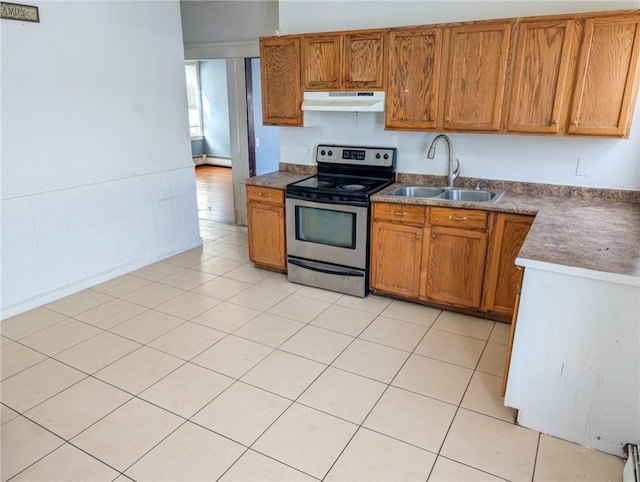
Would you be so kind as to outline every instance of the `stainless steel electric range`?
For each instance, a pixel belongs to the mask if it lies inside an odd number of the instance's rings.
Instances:
[[[396,148],[383,148],[328,145],[318,145],[316,151],[318,175],[287,185],[285,192],[287,238],[288,279],[293,282],[322,288],[360,297],[367,296],[369,289],[369,238],[370,196],[394,182],[396,158]]]

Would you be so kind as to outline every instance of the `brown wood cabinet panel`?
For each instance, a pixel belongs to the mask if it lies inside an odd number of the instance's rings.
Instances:
[[[343,66],[343,84],[346,89],[363,89],[382,90],[384,86],[384,30],[371,32],[351,33],[345,34],[343,38],[344,49]]]
[[[428,300],[473,309],[481,309],[482,287],[486,254],[487,234],[483,232],[435,226],[431,230],[429,239],[425,238],[425,248],[427,252],[426,277],[426,284],[422,295]]]
[[[485,290],[483,310],[509,316],[513,314],[517,292],[521,284],[522,272],[515,264],[515,260],[524,242],[534,218],[530,216],[499,213],[495,216],[495,222],[492,239],[489,249],[489,259],[485,276]]]
[[[302,83],[301,64],[301,43],[300,36],[285,36],[261,38],[260,45],[262,95],[263,125],[303,126],[303,114],[301,108],[302,97],[301,88]]]
[[[390,29],[388,37],[388,47],[387,88],[385,114],[385,127],[390,128],[427,130],[436,128],[436,124],[438,101],[440,93],[440,84],[443,34],[442,28],[424,27]]]
[[[394,222],[399,222],[405,224],[410,224],[422,227],[425,221],[425,206],[388,203],[373,203],[373,218],[376,220],[384,220]]]
[[[640,43],[640,13],[632,15],[588,18],[585,22],[584,33],[577,73],[577,80],[573,100],[569,130],[570,134],[609,136],[628,136],[638,90],[639,72],[638,62]]]
[[[246,186],[247,201],[254,201],[284,205],[284,190],[275,188],[249,185],[250,186]]]
[[[514,132],[551,134],[563,131],[567,118],[569,102],[569,69],[577,42],[574,36],[575,20],[571,19],[522,22],[519,26],[515,65],[513,77],[507,131]]]
[[[305,90],[335,90],[339,89],[342,83],[341,62],[342,37],[338,34],[333,34],[329,35],[316,35],[303,37],[303,62],[304,84]]]
[[[249,254],[250,260],[258,265],[284,271],[286,267],[285,209],[282,190],[252,186],[247,186],[247,211]]]
[[[486,229],[487,223],[488,213],[484,211],[476,210],[457,209],[449,208],[430,208],[429,213],[429,221],[431,225],[444,226],[469,229]]]
[[[417,299],[419,294],[423,228],[419,227],[382,222],[373,222],[371,240],[371,274],[370,283],[373,290],[409,298]]]
[[[444,116],[444,128],[448,130],[483,131],[499,131],[501,127],[512,25],[513,21],[505,22],[490,22],[459,26],[448,29],[448,61]]]
[[[516,327],[517,323],[518,311],[520,300],[520,287],[518,287],[514,303],[514,308],[513,313],[511,321],[510,333],[507,348],[504,370],[503,375],[503,380],[501,388],[501,397],[505,397],[508,380],[509,369],[510,367],[510,362],[515,334]]]

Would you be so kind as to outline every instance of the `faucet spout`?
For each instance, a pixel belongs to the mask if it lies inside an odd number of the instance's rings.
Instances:
[[[441,139],[445,140],[448,146],[447,178],[448,182],[448,187],[454,187],[455,180],[456,180],[460,173],[460,163],[456,158],[456,164],[454,168],[452,143],[450,139],[445,134],[440,134],[434,138],[428,150],[427,155],[427,159],[433,159],[435,156],[435,149],[438,142]]]

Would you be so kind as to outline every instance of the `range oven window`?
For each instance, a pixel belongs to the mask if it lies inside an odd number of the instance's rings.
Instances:
[[[355,249],[356,243],[356,213],[347,212],[301,206],[295,206],[295,231],[297,240],[345,248]]]

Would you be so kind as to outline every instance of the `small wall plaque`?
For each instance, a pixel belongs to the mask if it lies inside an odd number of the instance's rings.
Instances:
[[[0,2],[0,18],[13,20],[33,22],[40,23],[38,7],[28,5]]]

